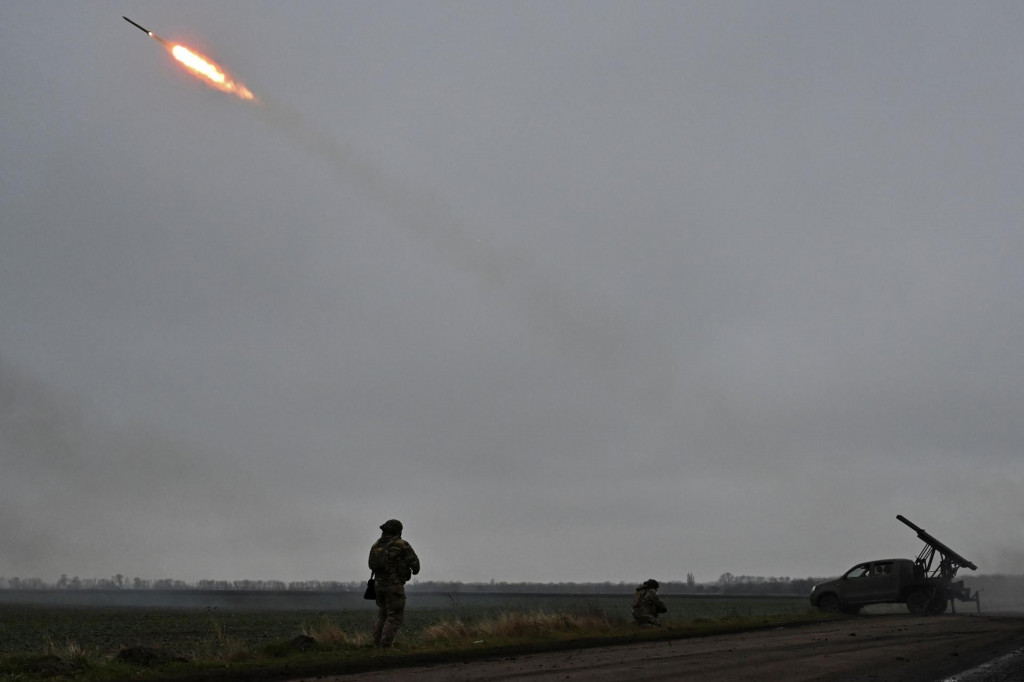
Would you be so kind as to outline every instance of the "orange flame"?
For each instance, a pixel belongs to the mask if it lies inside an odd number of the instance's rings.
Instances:
[[[245,100],[254,100],[254,94],[242,84],[230,79],[219,65],[205,57],[181,45],[174,45],[169,48],[172,55],[196,76],[202,78],[210,86],[225,92],[231,93]]]

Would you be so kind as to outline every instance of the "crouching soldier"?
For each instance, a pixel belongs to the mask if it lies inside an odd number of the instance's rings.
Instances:
[[[379,526],[383,534],[373,545],[370,551],[368,564],[373,574],[378,615],[373,634],[375,646],[387,649],[391,646],[398,629],[404,620],[404,611],[406,600],[404,585],[415,574],[419,574],[420,564],[418,557],[409,543],[401,537],[403,525],[400,521],[392,519]]]
[[[667,612],[667,608],[660,598],[657,591],[660,585],[655,579],[649,579],[636,588],[633,600],[632,614],[637,624],[643,627],[662,627],[658,621],[658,615]]]

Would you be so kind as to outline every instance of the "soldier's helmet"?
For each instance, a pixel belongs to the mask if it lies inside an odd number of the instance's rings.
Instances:
[[[658,589],[660,586],[659,582],[653,579],[647,579],[643,584],[644,586],[649,588]]]
[[[403,528],[403,524],[398,519],[390,519],[380,526],[380,528],[385,534],[392,535],[401,535]]]

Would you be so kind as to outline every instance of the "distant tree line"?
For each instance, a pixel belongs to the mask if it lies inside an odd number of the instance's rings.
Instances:
[[[55,582],[48,582],[38,578],[0,577],[0,589],[15,590],[26,589],[87,590],[179,590],[220,591],[343,591],[361,589],[366,586],[356,582],[326,581],[313,580],[288,582],[276,580],[201,580],[193,582],[167,578],[155,579],[131,578],[118,574],[110,578],[82,578],[64,574]]]
[[[362,592],[366,582],[356,581],[202,580],[194,582],[165,578],[153,580],[117,575],[107,578],[85,578],[63,575],[56,582],[48,582],[38,578],[0,577],[0,592],[25,591],[53,592],[94,591],[108,595],[115,591],[134,591],[247,593],[264,592],[268,595],[305,592],[345,593]],[[807,597],[813,585],[827,578],[764,577],[723,573],[715,582],[698,583],[690,573],[684,581],[661,581],[661,595]],[[631,595],[636,586],[635,582],[500,582],[414,581],[408,585],[409,592],[455,594],[493,593],[512,594]],[[981,593],[981,609],[1024,610],[1024,575],[962,575],[966,586],[974,593]]]
[[[117,574],[109,578],[83,578],[62,574],[56,582],[48,582],[38,578],[0,577],[0,589],[9,590],[187,590],[210,591],[317,591],[338,592],[363,590],[364,582],[311,580],[299,581],[261,580],[201,580],[194,582],[165,578],[153,580]],[[409,591],[457,593],[611,594],[631,593],[636,585],[630,582],[497,582],[492,580],[488,582],[432,581],[415,581],[408,586]],[[788,577],[736,576],[724,572],[716,582],[698,583],[691,572],[685,581],[665,581],[661,583],[661,594],[763,594],[776,595],[807,594],[818,578],[793,579]]]

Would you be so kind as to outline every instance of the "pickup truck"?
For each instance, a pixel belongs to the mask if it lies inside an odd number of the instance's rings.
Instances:
[[[886,559],[857,564],[838,578],[815,585],[810,594],[810,603],[825,612],[837,612],[856,614],[866,605],[884,603],[904,603],[912,614],[919,615],[941,614],[947,610],[951,597],[963,598],[963,582],[951,583],[940,577],[927,577],[922,563],[906,559]]]

